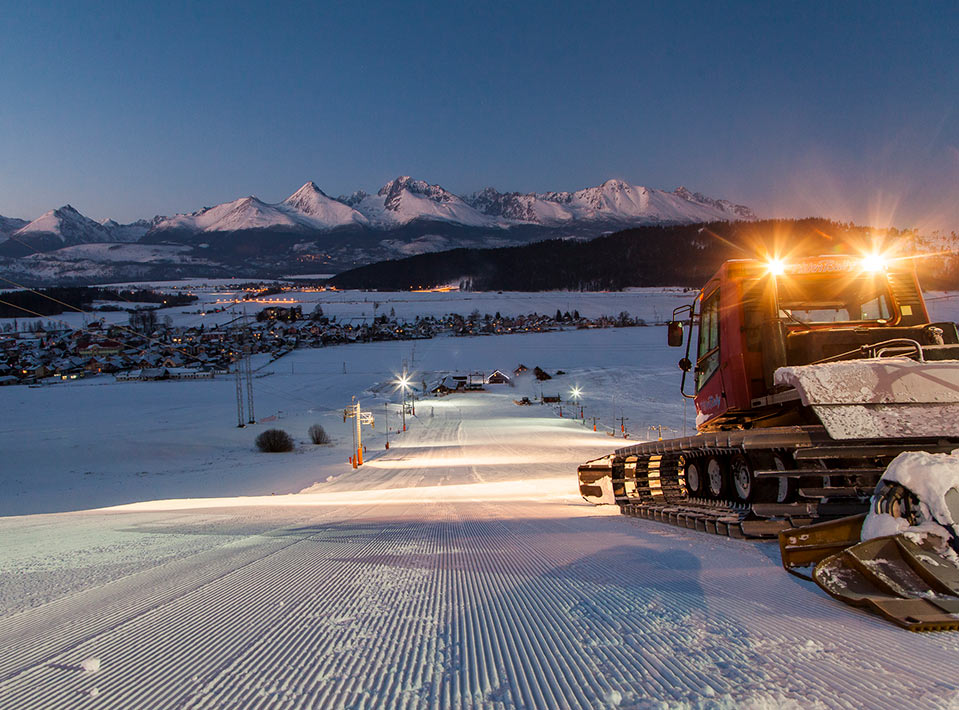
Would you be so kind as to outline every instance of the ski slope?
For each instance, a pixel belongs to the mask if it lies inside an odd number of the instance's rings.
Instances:
[[[388,383],[404,357],[422,371],[540,365],[569,372],[545,384],[546,394],[581,385],[586,409],[606,421],[625,415],[637,436],[655,422],[681,429],[674,351],[666,348],[663,327],[478,338],[440,338],[415,344],[389,342],[294,352],[263,370],[254,385],[264,423],[236,430],[231,381],[89,384],[0,390],[2,419],[0,480],[7,491],[0,528],[0,708],[890,708],[950,708],[959,705],[959,634],[911,634],[834,601],[813,585],[783,572],[776,545],[721,538],[618,515],[613,508],[589,506],[576,495],[575,466],[625,443],[545,406],[517,407],[512,400],[541,390],[531,377],[489,391],[422,400],[403,433]],[[364,435],[369,447],[366,465],[354,471],[345,460],[352,441],[340,413],[352,391],[380,418]],[[268,426],[284,427],[299,439],[296,453],[259,455],[251,438]],[[302,432],[317,420],[335,437],[330,447],[305,445]]]
[[[144,502],[109,510],[0,519],[0,532],[17,543],[14,566],[31,581],[33,595],[10,594],[14,575],[4,574],[4,613],[0,621],[0,694],[4,707],[319,707],[508,707],[855,708],[948,707],[959,699],[959,644],[954,634],[911,635],[831,600],[815,588],[780,571],[776,546],[713,537],[619,516],[576,500],[569,468],[603,444],[572,421],[543,416],[542,408],[515,408],[507,393],[486,393],[462,409],[449,398],[364,468],[298,496]],[[83,671],[82,662],[98,658],[99,671]]]

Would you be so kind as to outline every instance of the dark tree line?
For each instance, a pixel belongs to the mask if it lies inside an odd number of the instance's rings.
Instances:
[[[872,250],[874,229],[819,219],[805,219],[638,227],[588,241],[550,240],[522,246],[491,249],[457,249],[378,263],[341,273],[330,281],[335,287],[401,290],[457,284],[465,290],[615,290],[637,286],[701,286],[726,259],[761,258],[770,254],[818,255]],[[886,238],[909,241],[907,236],[894,231]]]
[[[123,290],[92,287],[59,287],[28,291],[17,291],[0,294],[0,317],[9,318],[28,318],[33,315],[51,316],[76,310],[90,310],[94,300],[119,301],[128,301],[132,303],[152,303],[161,306],[179,306],[186,305],[198,300],[197,296],[186,294],[167,294],[145,289],[131,289]]]

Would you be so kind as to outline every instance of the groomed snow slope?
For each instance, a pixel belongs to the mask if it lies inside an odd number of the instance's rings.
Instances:
[[[0,518],[0,706],[14,708],[280,707],[285,708],[948,708],[959,702],[959,635],[912,635],[832,600],[816,587],[783,573],[775,545],[710,537],[590,506],[575,495],[575,464],[620,443],[540,406],[516,407],[511,399],[538,388],[527,380],[513,387],[419,403],[409,431],[393,438],[388,452],[372,437],[369,462],[357,471],[312,449],[289,455],[255,454],[248,442],[263,425],[228,436],[229,388],[206,400],[220,382],[9,390],[54,398],[91,393],[85,420],[62,434],[80,444],[71,455],[77,465],[139,456],[141,502],[118,509]],[[587,405],[605,410],[613,394],[628,401],[627,417],[655,409],[676,426],[682,418],[674,403],[673,351],[650,346],[665,339],[662,327],[473,339],[443,339],[417,344],[417,363],[456,362],[465,369],[497,356],[511,364],[537,352],[547,370],[565,362],[573,378],[587,383]],[[268,409],[283,397],[288,410],[277,423],[292,430],[314,420],[320,403],[331,409],[358,383],[383,381],[403,343],[295,352],[297,371],[264,378],[255,384]],[[67,400],[15,403],[0,389],[0,405],[19,416],[4,419],[0,442],[5,448],[44,421]],[[149,502],[143,495],[192,457],[197,466],[172,487],[231,497]],[[307,473],[316,484],[303,496],[271,496],[277,478],[289,485]],[[135,425],[111,434],[108,427],[141,415],[146,441],[129,441]],[[30,449],[5,449],[5,461],[31,466]],[[34,448],[39,472],[49,465],[42,450],[65,445],[50,441]],[[346,352],[356,367],[344,376],[330,367]],[[345,430],[323,420],[339,441],[330,451],[341,454]],[[203,457],[211,439],[225,445],[224,456]],[[95,489],[117,486],[119,469]],[[240,488],[268,495],[236,500]],[[183,443],[185,451],[154,446],[163,441]],[[163,405],[181,404],[158,421]]]

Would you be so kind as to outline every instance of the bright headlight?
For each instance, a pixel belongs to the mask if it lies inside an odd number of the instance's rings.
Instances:
[[[886,261],[880,256],[876,254],[872,254],[863,258],[861,263],[864,271],[873,272],[879,272],[885,270],[886,266]]]
[[[772,259],[767,262],[766,268],[769,274],[776,276],[784,275],[785,271],[785,264],[783,260],[779,259]]]

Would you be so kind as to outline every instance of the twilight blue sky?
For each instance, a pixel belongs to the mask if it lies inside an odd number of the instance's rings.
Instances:
[[[819,215],[881,225],[959,229],[959,5],[955,2],[728,3],[554,2],[183,2],[0,0],[0,215],[30,218],[68,201],[90,217],[130,219],[193,210],[248,194],[278,202],[311,178],[329,195],[376,189],[398,174],[411,174],[462,194],[491,185],[503,190],[579,189],[613,177],[668,190],[679,185],[749,205],[765,216]]]

